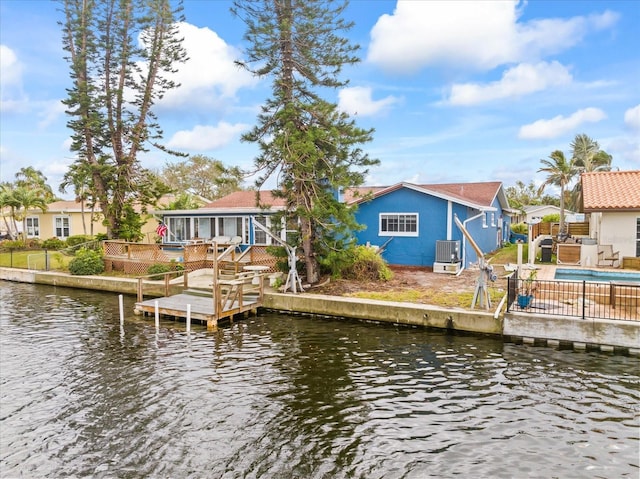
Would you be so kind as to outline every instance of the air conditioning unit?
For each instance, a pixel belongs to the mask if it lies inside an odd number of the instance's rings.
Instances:
[[[461,270],[460,247],[460,241],[448,241],[438,240],[436,243],[436,259],[433,265],[433,273],[439,273],[456,274]]]
[[[435,263],[456,263],[460,262],[460,241],[456,241],[450,240],[446,241],[440,240],[436,240],[436,248]]]

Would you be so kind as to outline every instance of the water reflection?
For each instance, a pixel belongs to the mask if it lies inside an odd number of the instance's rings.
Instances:
[[[188,335],[181,323],[163,322],[157,332],[152,321],[132,316],[133,298],[125,298],[126,321],[120,330],[117,295],[0,282],[0,477],[252,477],[303,478],[544,477],[637,477],[639,375],[637,358],[519,346],[484,337],[454,336],[439,332],[269,314],[241,321],[212,333],[194,326]]]

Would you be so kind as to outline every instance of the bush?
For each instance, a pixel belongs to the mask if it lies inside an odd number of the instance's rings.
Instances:
[[[21,250],[26,248],[25,242],[21,240],[7,240],[2,242],[2,248],[8,250]]]
[[[554,223],[558,223],[560,220],[560,214],[558,213],[553,213],[555,214],[550,214],[546,215],[542,218],[542,222]]]
[[[44,249],[53,250],[58,250],[62,249],[65,245],[65,242],[55,237],[54,237],[43,241],[42,246]]]
[[[156,263],[158,264],[153,264],[148,268],[147,273],[151,275],[156,275],[149,278],[152,280],[162,280],[164,277],[164,273],[170,272],[172,270],[168,265]]]
[[[82,248],[77,253],[75,257],[69,262],[69,270],[72,275],[92,275],[104,272],[104,263],[100,252]]]
[[[71,236],[66,239],[66,243],[67,247],[72,247],[77,246],[81,244],[93,241],[93,237],[92,237],[88,235],[73,235],[75,236]]]
[[[324,267],[329,269],[333,277],[342,277],[346,279],[354,279],[360,281],[386,281],[392,278],[393,274],[384,260],[373,248],[361,245],[357,246],[353,246],[341,251],[334,251],[322,259],[321,263]]]
[[[524,235],[528,234],[528,226],[526,223],[522,222],[521,223],[513,224],[511,226],[511,231],[516,234],[524,234]]]

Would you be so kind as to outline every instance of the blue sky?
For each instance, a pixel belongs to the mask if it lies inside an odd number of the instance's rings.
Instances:
[[[435,1],[352,0],[344,16],[356,23],[348,37],[360,46],[361,62],[343,71],[350,84],[344,89],[330,93],[341,109],[352,114],[360,127],[375,128],[374,140],[363,148],[382,163],[370,171],[367,185],[389,185],[402,181],[425,183],[501,181],[508,187],[517,181],[541,183],[540,161],[557,148],[570,155],[570,142],[581,132],[598,141],[602,149],[613,155],[613,167],[623,170],[640,168],[640,1]],[[234,66],[234,60],[243,58],[243,24],[229,13],[229,0],[184,0],[186,21],[181,27],[190,59],[176,74],[182,88],[169,93],[156,108],[168,146],[190,154],[202,154],[250,171],[257,147],[240,142],[239,136],[253,125],[260,105],[270,94],[270,81],[254,79]],[[31,165],[44,173],[54,190],[73,159],[62,101],[71,82],[60,39],[58,3],[47,0],[0,0],[0,181],[12,181],[18,169]],[[144,167],[159,169],[175,159],[155,150],[140,158]]]

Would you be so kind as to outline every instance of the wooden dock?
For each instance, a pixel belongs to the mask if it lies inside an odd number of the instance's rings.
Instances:
[[[135,303],[135,311],[139,314],[155,316],[156,308],[160,316],[186,320],[189,312],[190,319],[206,324],[208,329],[215,329],[220,320],[231,320],[234,316],[251,312],[255,313],[262,304],[264,289],[264,279],[262,275],[251,274],[243,276],[233,280],[220,280],[209,289],[199,288],[193,288],[174,295],[140,301]]]

